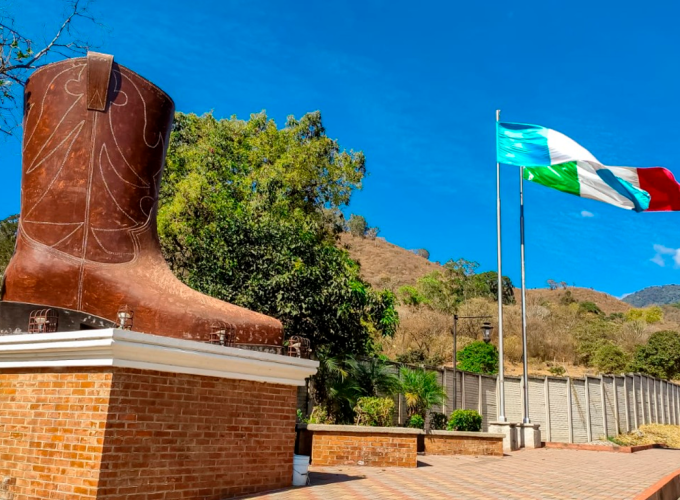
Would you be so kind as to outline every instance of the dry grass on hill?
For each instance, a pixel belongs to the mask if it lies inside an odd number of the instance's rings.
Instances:
[[[567,374],[578,377],[597,373],[594,368],[575,364],[579,361],[577,332],[592,326],[578,311],[578,303],[593,302],[606,314],[625,313],[633,307],[608,294],[585,288],[569,287],[565,289],[551,290],[547,288],[527,290],[527,329],[530,372],[538,376],[550,374],[550,367],[562,366]],[[381,239],[356,238],[347,233],[342,233],[338,245],[348,250],[352,258],[360,263],[362,275],[373,287],[395,291],[403,285],[413,285],[426,274],[443,269],[440,265]],[[394,339],[383,339],[383,352],[391,358],[413,351],[420,351],[429,359],[441,360],[450,366],[452,359],[452,316],[424,306],[416,307],[399,305],[400,324]],[[632,353],[637,345],[643,344],[653,332],[667,329],[680,330],[680,309],[664,305],[664,320],[651,324],[639,321],[612,323],[616,330],[611,336],[611,340],[627,352]],[[521,314],[520,291],[515,289],[516,304],[504,307],[505,354],[507,374],[518,375],[522,370]],[[492,339],[495,344],[498,328],[497,307],[493,300],[482,298],[473,298],[462,304],[458,311],[459,316],[489,316],[494,329]],[[461,319],[458,323],[458,350],[464,348],[466,344],[480,338],[480,321]],[[563,305],[562,299],[567,292],[571,294],[572,306]]]
[[[340,246],[348,251],[352,259],[360,263],[362,277],[374,287],[384,289],[395,290],[404,285],[413,284],[421,277],[433,271],[441,269],[440,266],[401,247],[392,244],[380,238],[372,240],[367,238],[357,238],[348,233],[341,233],[340,238]]]
[[[633,307],[630,305],[608,294],[590,289],[574,287],[568,287],[567,290],[561,289],[555,290],[545,289],[527,289],[527,303],[536,303],[542,300],[547,301],[558,304],[568,289],[574,299],[578,302],[594,302],[605,314],[620,313],[625,313]],[[519,289],[515,289],[515,297],[518,303],[521,304],[521,295]]]
[[[641,425],[639,429],[630,433],[619,435],[615,438],[615,442],[621,445],[628,446],[632,446],[654,444],[658,444],[677,449],[680,448],[680,426],[674,425],[649,424],[647,425]]]

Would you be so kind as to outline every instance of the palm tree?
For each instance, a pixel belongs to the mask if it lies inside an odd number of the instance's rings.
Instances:
[[[350,370],[350,376],[354,381],[358,392],[357,397],[388,397],[398,392],[400,388],[400,383],[398,377],[394,374],[390,373],[390,366],[379,358],[372,358],[365,360],[359,361],[353,358],[348,358],[346,363]]]
[[[418,369],[413,370],[402,366],[400,371],[401,381],[401,391],[404,395],[407,407],[407,413],[409,418],[414,415],[419,415],[425,418],[428,410],[434,405],[442,404],[446,398],[446,394],[443,388],[437,381],[437,372]]]

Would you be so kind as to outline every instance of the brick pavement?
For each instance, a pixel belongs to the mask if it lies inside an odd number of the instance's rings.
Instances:
[[[311,486],[246,497],[261,500],[346,500],[357,499],[386,500],[409,499],[501,499],[505,500],[552,499],[630,499],[680,467],[680,451],[657,449],[631,454],[549,449],[518,451],[502,458],[454,456],[420,456],[418,469],[347,467],[311,467]]]

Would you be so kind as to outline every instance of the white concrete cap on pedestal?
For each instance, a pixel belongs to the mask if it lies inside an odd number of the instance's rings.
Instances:
[[[116,329],[91,330],[37,334],[20,334],[0,336],[0,369],[55,367],[85,367],[106,366],[191,374],[298,386],[304,386],[306,378],[316,373],[319,363],[315,361],[256,351]]]
[[[540,428],[540,424],[523,423],[519,424],[520,430],[521,435],[522,433],[523,447],[529,449],[537,448],[541,448],[542,444]]]
[[[515,451],[519,449],[517,430],[517,424],[509,422],[501,422],[497,421],[489,423],[488,432],[494,433],[503,434],[503,450],[508,452],[511,451]]]

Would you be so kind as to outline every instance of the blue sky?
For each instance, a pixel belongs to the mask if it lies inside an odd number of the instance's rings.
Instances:
[[[84,26],[99,51],[113,53],[117,61],[146,76],[174,97],[178,111],[201,113],[212,110],[219,118],[235,114],[243,119],[264,109],[281,125],[287,115],[321,110],[328,133],[345,147],[365,151],[370,176],[345,212],[362,214],[389,241],[409,249],[427,248],[433,261],[462,257],[479,262],[483,270],[496,268],[494,111],[501,108],[503,120],[535,123],[559,130],[579,142],[607,165],[664,166],[680,177],[677,116],[680,103],[680,32],[676,24],[680,9],[676,2],[564,1],[413,2],[368,0],[327,2],[128,0],[97,0],[91,8],[106,28]],[[680,282],[680,213],[637,214],[528,183],[525,188],[527,247],[527,286],[543,287],[547,278],[601,290],[619,296],[648,286]],[[519,285],[518,170],[507,165],[502,172],[504,271]],[[18,12],[18,26],[37,39],[52,33],[63,13],[56,0],[10,0],[8,10]],[[0,216],[15,213],[19,210],[20,146],[16,139],[0,144],[4,182],[0,186]]]

